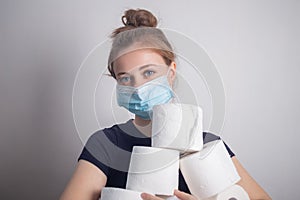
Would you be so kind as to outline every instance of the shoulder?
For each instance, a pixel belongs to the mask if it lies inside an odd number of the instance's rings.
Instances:
[[[114,125],[97,130],[90,135],[88,139],[86,144],[87,146],[92,145],[97,145],[97,146],[101,144],[103,146],[104,146],[111,143],[116,144],[118,143],[118,139],[119,135],[123,135],[121,134],[121,130],[117,127],[121,124],[114,124]]]
[[[131,151],[133,142],[134,143],[143,143],[143,145],[145,141],[144,141],[143,137],[146,137],[140,133],[139,132],[134,126],[131,119],[124,123],[119,123],[103,129],[97,131],[92,134],[89,138],[88,144],[89,143],[97,143],[97,144],[101,143],[104,145],[108,145],[103,143],[108,143],[112,143],[119,147],[124,149],[125,150],[129,150]]]
[[[122,132],[123,131],[119,128],[124,124],[119,123],[121,124],[115,124],[109,127],[108,127],[98,130],[91,135],[89,139],[90,140],[99,140],[99,138],[101,138],[105,137],[111,141],[115,143],[116,143],[119,136],[123,135]]]

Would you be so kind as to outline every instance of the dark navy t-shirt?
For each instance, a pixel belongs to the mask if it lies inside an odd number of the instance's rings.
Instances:
[[[132,118],[125,123],[112,126],[112,127],[97,131],[89,137],[89,138],[78,159],[78,160],[82,159],[87,161],[95,165],[107,176],[107,180],[106,187],[111,187],[126,188],[127,174],[129,166],[131,153],[134,146],[151,146],[151,137],[147,137],[138,130],[133,123]],[[216,140],[221,140],[220,137],[208,132],[203,132],[203,140],[204,144]],[[180,170],[179,171],[179,184],[178,189],[185,192],[190,193],[190,192]],[[231,157],[235,155],[226,144],[224,141],[223,141],[228,152]]]

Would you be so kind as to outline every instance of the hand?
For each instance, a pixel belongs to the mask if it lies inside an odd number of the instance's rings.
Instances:
[[[145,200],[164,200],[161,198],[147,193],[142,193],[141,196],[142,199]]]
[[[178,190],[174,190],[174,195],[181,200],[197,200],[197,198],[193,196],[192,195]]]
[[[178,199],[183,200],[197,200],[196,197],[193,196],[189,194],[178,190],[174,190],[174,194]],[[143,200],[163,200],[162,198],[146,193],[142,193],[141,196]]]

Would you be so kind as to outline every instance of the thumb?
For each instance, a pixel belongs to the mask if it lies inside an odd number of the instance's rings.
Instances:
[[[174,191],[174,195],[180,199],[181,200],[195,200],[191,195],[184,192],[180,191],[176,189]]]

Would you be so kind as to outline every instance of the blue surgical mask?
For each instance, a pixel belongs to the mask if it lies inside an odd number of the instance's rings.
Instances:
[[[174,94],[169,84],[168,80],[167,75],[164,75],[145,83],[138,87],[126,86],[117,84],[116,89],[116,93],[118,105],[123,107],[135,114],[144,119],[151,119],[152,115],[152,110],[153,106],[161,104],[168,103],[172,98]]]

